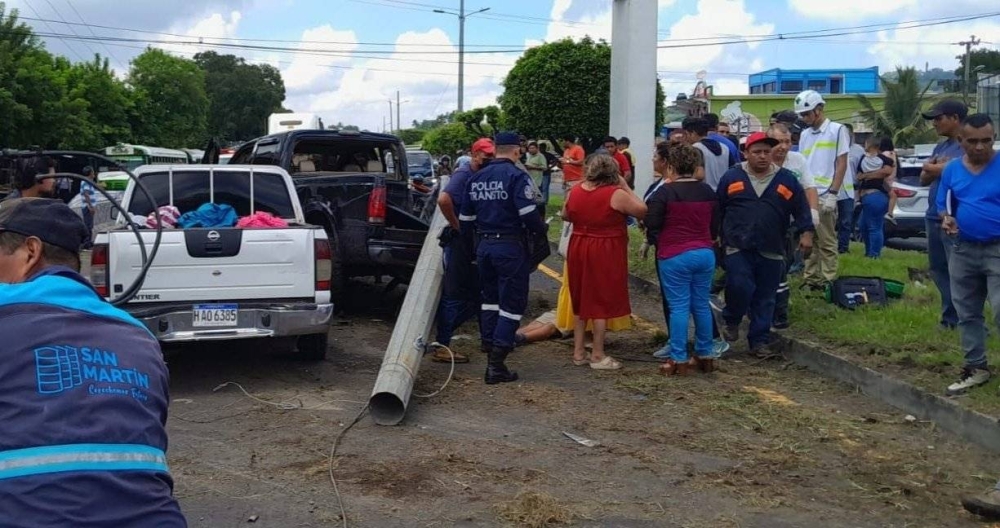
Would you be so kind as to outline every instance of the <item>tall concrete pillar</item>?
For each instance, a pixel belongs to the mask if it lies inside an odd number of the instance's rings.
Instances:
[[[658,0],[613,0],[613,11],[610,124],[610,134],[616,137],[627,136],[631,142],[631,150],[635,157],[635,173],[636,191],[641,195],[652,182],[652,156],[655,135],[656,87],[657,24]]]

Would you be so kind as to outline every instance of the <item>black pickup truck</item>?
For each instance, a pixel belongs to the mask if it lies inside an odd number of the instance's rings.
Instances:
[[[323,226],[328,233],[333,255],[331,293],[335,302],[342,300],[348,277],[391,277],[395,283],[408,283],[429,229],[429,219],[435,205],[433,197],[411,187],[407,172],[406,152],[402,141],[391,135],[364,132],[327,130],[294,130],[262,137],[241,145],[228,164],[278,165],[292,175],[308,223]]]

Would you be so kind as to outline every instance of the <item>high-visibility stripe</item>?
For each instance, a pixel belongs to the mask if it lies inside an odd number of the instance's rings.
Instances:
[[[505,311],[503,310],[499,310],[499,315],[502,317],[512,320],[516,321],[520,321],[522,319],[522,315],[513,314]]]
[[[499,305],[497,304],[482,304],[481,306],[481,310],[490,311],[499,311],[500,309]]]
[[[522,216],[532,213],[536,211],[536,207],[533,203],[532,205],[526,206],[519,209],[519,215]]]
[[[475,215],[459,215],[459,220],[462,221],[472,222],[477,220],[477,216]]]
[[[162,450],[149,446],[134,444],[70,444],[29,448],[0,452],[0,480],[19,477],[70,471],[147,471],[168,472],[166,456]]]

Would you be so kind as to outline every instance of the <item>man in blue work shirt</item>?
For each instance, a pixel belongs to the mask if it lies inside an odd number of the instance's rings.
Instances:
[[[942,100],[929,111],[923,114],[924,119],[933,120],[933,126],[938,134],[947,138],[934,148],[931,158],[924,163],[920,178],[921,185],[930,186],[925,223],[928,249],[929,268],[932,278],[940,293],[942,303],[940,323],[941,328],[947,330],[956,328],[958,320],[950,285],[949,262],[950,254],[953,247],[953,240],[943,234],[936,197],[938,193],[939,181],[945,166],[950,160],[960,158],[964,155],[958,137],[962,122],[967,116],[967,107],[958,100]]]
[[[518,380],[517,374],[508,370],[504,362],[514,347],[516,331],[526,308],[529,285],[530,265],[525,231],[544,236],[548,228],[537,212],[535,191],[528,174],[514,165],[520,154],[518,133],[504,132],[495,136],[496,158],[478,171],[469,181],[459,217],[463,232],[473,234],[477,247],[476,251],[481,289],[481,307],[480,328],[483,346],[489,355],[485,381],[488,385]]]
[[[471,236],[461,236],[460,224],[456,211],[460,211],[466,195],[466,187],[470,178],[495,155],[495,148],[491,139],[481,138],[472,145],[470,162],[455,170],[445,188],[440,193],[437,205],[450,224],[444,228],[439,238],[444,249],[444,272],[442,294],[437,313],[437,328],[435,340],[440,345],[432,356],[432,360],[438,362],[451,362],[453,353],[456,363],[467,363],[470,359],[463,353],[452,351],[451,355],[444,347],[450,347],[453,332],[466,321],[479,314],[480,289]]]
[[[974,114],[965,119],[959,133],[964,156],[948,163],[941,176],[935,204],[941,216],[945,236],[953,237],[954,243],[948,262],[953,300],[958,316],[958,325],[965,362],[960,378],[946,389],[949,395],[956,395],[987,382],[991,376],[986,357],[986,330],[983,313],[985,301],[989,301],[993,311],[995,323],[1000,327],[1000,228],[1000,158],[994,150],[995,128],[987,114]]]
[[[75,527],[186,527],[186,522],[172,494],[172,481],[166,464],[168,387],[168,375],[158,343],[140,322],[104,301],[80,273],[79,247],[90,238],[81,218],[58,199],[24,198],[0,203],[0,334],[4,337],[0,367],[0,527],[70,526]]]

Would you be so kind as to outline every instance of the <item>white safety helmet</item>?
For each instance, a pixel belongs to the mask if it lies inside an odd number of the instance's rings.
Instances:
[[[806,90],[797,95],[794,101],[794,110],[796,114],[802,114],[814,110],[817,106],[825,104],[825,101],[819,93],[813,90]]]

